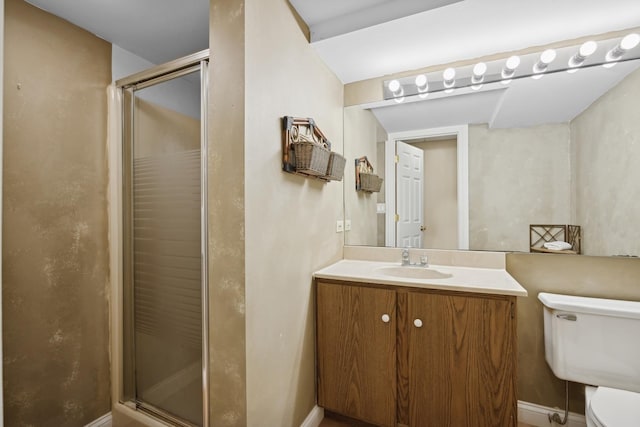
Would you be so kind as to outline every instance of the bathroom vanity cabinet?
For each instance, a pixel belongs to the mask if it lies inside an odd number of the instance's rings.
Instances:
[[[515,427],[517,422],[516,373],[516,325],[514,296],[448,291],[385,285],[357,283],[317,279],[317,334],[318,404],[329,411],[377,425],[388,427],[400,426],[419,427],[447,426],[456,427]]]

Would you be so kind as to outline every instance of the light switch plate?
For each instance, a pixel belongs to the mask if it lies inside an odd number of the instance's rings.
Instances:
[[[344,225],[345,231],[350,231],[351,229],[351,220],[345,220],[345,224]]]
[[[339,233],[343,232],[344,230],[344,224],[343,220],[338,220],[336,224],[336,232]]]

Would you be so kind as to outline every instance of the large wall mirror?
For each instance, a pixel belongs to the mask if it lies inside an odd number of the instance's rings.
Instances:
[[[350,106],[344,109],[344,151],[348,160],[345,172],[345,220],[350,220],[350,229],[345,232],[345,243],[349,245],[421,247],[425,248],[512,251],[530,251],[529,224],[573,224],[582,227],[582,254],[640,256],[640,58],[640,47],[636,47],[626,60],[604,66],[606,54],[620,44],[618,39],[599,41],[592,62],[576,68],[566,66],[581,45],[565,47],[556,51],[557,69],[538,78],[524,76],[507,81],[500,77],[506,60],[489,62],[484,85],[467,85],[453,91],[437,90],[427,95],[420,93],[365,105]],[[356,191],[355,159],[365,155],[384,182],[379,192]],[[526,69],[540,60],[540,53],[521,58]],[[418,227],[418,236],[402,229],[408,220]],[[461,82],[473,73],[471,64],[467,69],[457,70]],[[439,76],[427,76],[431,82]]]

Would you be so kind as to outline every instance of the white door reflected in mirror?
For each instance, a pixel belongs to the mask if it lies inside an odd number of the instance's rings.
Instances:
[[[423,248],[422,230],[424,206],[423,194],[424,176],[423,168],[424,160],[424,154],[423,150],[414,146],[397,140],[396,150],[398,158],[396,168],[397,198],[397,224],[396,243],[397,247]]]

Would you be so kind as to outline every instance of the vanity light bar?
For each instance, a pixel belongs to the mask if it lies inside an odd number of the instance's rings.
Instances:
[[[411,77],[390,80],[383,83],[385,100],[393,99],[399,103],[403,102],[407,97],[411,98],[416,95],[423,100],[431,93],[443,92],[449,93],[458,88],[470,88],[474,90],[480,89],[483,85],[500,82],[507,84],[516,79],[531,77],[535,79],[541,78],[545,74],[561,72],[575,72],[581,67],[603,66],[610,67],[621,61],[627,61],[640,59],[640,54],[633,57],[627,53],[640,45],[640,34],[632,33],[620,39],[614,47],[608,51],[600,61],[591,59],[599,49],[599,45],[613,45],[615,38],[598,42],[591,40],[583,43],[569,58],[566,67],[552,65],[557,58],[558,54],[555,49],[545,49],[536,59],[533,54],[526,55],[522,58],[514,54],[499,65],[502,61],[482,62],[476,63],[468,73],[469,77],[464,76],[466,68],[462,68],[463,77],[457,77],[458,70],[450,67],[444,70],[440,76],[432,81],[427,74],[421,74]],[[529,73],[516,72],[524,61],[531,70]],[[564,55],[571,54],[571,46],[559,49]],[[488,71],[493,68],[493,73]]]

